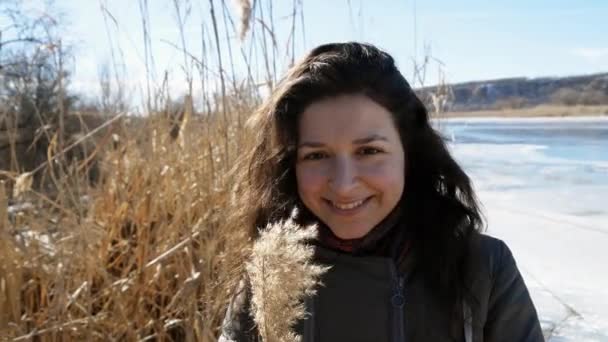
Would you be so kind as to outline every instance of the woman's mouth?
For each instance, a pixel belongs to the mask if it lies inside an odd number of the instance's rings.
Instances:
[[[344,215],[351,215],[356,213],[362,208],[366,205],[373,196],[371,196],[364,199],[348,202],[336,202],[325,199],[325,202],[332,208],[334,212]]]

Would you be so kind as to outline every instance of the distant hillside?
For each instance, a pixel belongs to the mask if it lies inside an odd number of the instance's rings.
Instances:
[[[453,84],[449,88],[431,87],[424,88],[419,91],[427,103],[433,108],[433,95],[442,94],[447,100],[446,106],[449,111],[467,111],[493,109],[520,108],[529,107],[544,104],[573,105],[608,105],[608,73],[598,74],[566,77],[518,78],[511,78],[481,81],[477,81]]]

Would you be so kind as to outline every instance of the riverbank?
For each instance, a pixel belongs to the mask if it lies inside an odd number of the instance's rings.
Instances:
[[[570,106],[548,105],[538,105],[540,106],[526,108],[512,109],[483,110],[477,111],[463,111],[442,113],[440,117],[514,117],[568,117],[591,116],[608,116],[608,105],[597,105],[591,106],[586,105]]]

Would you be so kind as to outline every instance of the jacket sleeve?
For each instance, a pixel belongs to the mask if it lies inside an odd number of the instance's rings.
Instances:
[[[221,328],[221,334],[218,339],[219,342],[256,342],[260,341],[258,337],[258,332],[253,319],[250,314],[250,309],[251,295],[249,287],[242,281],[227,309]]]
[[[544,341],[537,313],[523,279],[516,265],[513,255],[505,243],[500,240],[497,254],[495,260],[492,288],[490,293],[487,318],[484,330],[484,342],[505,342],[509,341],[528,342]]]

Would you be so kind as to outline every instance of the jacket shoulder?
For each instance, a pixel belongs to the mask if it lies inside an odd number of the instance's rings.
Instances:
[[[232,299],[227,308],[226,313],[221,328],[221,334],[218,340],[220,342],[254,342],[258,341],[258,333],[253,319],[250,313],[251,301],[251,289],[248,281],[242,280],[238,286]]]
[[[486,280],[482,282],[486,284],[483,288],[484,297],[483,304],[485,308],[483,316],[483,327],[484,341],[495,342],[517,341],[532,342],[544,341],[537,313],[524,280],[521,275],[511,251],[505,242],[499,239],[485,235],[480,235],[477,239],[477,255],[479,266],[486,269],[482,277]]]
[[[515,261],[511,250],[503,240],[488,235],[480,234],[473,240],[474,250],[474,260],[477,260],[478,266],[483,271],[487,272],[490,277],[493,277],[505,267],[515,266]]]

